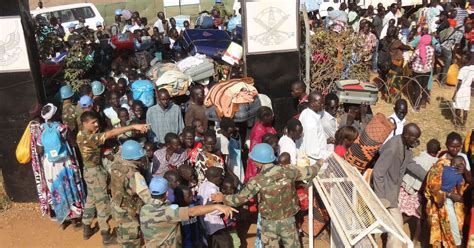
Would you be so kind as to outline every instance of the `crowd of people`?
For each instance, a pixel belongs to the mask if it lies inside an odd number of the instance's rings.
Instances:
[[[157,13],[158,20],[152,26],[137,12],[117,9],[114,23],[107,28],[98,22],[96,31],[89,30],[82,18],[65,32],[57,18],[53,17],[48,21],[41,17],[36,18],[38,45],[41,59],[51,61],[79,46],[81,54],[75,54],[88,69],[78,72],[80,84],[60,84],[51,95],[58,93],[61,100],[30,109],[31,162],[37,186],[41,212],[55,220],[64,228],[70,225],[82,229],[85,241],[100,230],[104,245],[114,243],[115,236],[122,247],[139,247],[143,242],[148,247],[253,247],[246,242],[250,225],[257,222],[256,247],[302,247],[301,240],[309,223],[315,222],[315,234],[320,235],[329,228],[329,217],[320,201],[307,202],[307,185],[317,174],[326,158],[337,155],[352,163],[369,181],[374,191],[400,226],[409,221],[417,223],[410,233],[414,241],[437,246],[458,247],[468,242],[466,215],[471,203],[471,171],[474,136],[469,135],[464,141],[460,134],[452,132],[446,138],[444,151],[436,136],[426,144],[426,150],[414,157],[412,149],[420,145],[421,128],[405,119],[411,104],[416,112],[428,103],[433,78],[438,75],[443,86],[453,58],[460,54],[463,59],[454,60],[461,65],[453,98],[456,111],[455,126],[465,126],[470,105],[471,85],[474,78],[474,57],[471,49],[472,23],[474,19],[474,0],[466,9],[458,1],[442,7],[437,1],[425,5],[414,15],[406,16],[400,4],[391,4],[386,12],[383,4],[363,10],[352,4],[341,3],[340,10],[329,10],[327,19],[320,23],[317,11],[311,11],[312,25],[320,25],[332,30],[351,28],[360,35],[365,51],[364,62],[390,84],[381,95],[393,95],[394,113],[387,118],[381,113],[373,114],[368,104],[341,104],[336,93],[309,92],[305,83],[296,80],[288,89],[294,99],[294,117],[288,120],[284,130],[275,130],[271,99],[257,92],[249,78],[243,78],[238,66],[229,66],[204,82],[194,82],[185,90],[190,94],[176,94],[175,88],[160,87],[151,82],[153,75],[147,72],[157,63],[178,63],[188,56],[182,35],[184,30],[195,28],[208,28],[234,32],[240,25],[240,13],[229,14],[219,0],[211,11],[201,13],[196,23],[184,22],[181,29],[174,18],[167,19],[162,11]],[[406,66],[418,83],[408,95],[409,102],[403,99],[401,77]],[[234,90],[233,97],[241,101],[237,106],[224,94],[216,96],[228,105],[212,102],[211,97],[223,85]],[[133,35],[134,47],[120,49],[110,41],[121,34]],[[135,93],[134,89],[148,82],[152,85],[152,98]],[[307,218],[309,203],[321,214],[312,221]],[[387,247],[403,247],[399,240],[388,234]],[[436,58],[441,58],[440,72],[435,72]],[[243,112],[252,113],[244,121],[238,118]],[[374,149],[374,153],[363,150],[366,145]],[[111,217],[118,231],[112,232]],[[155,58],[151,65],[146,56]],[[366,162],[354,164],[354,159]],[[70,79],[71,70],[64,75]]]

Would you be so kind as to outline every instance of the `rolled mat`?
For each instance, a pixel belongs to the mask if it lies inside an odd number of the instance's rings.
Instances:
[[[353,144],[348,150],[344,157],[346,161],[347,161],[358,169],[362,174],[367,167],[368,163],[372,160],[376,153],[380,148],[385,140],[394,129],[395,125],[387,119],[385,115],[381,113],[377,113],[367,125],[365,129],[361,131],[358,137]]]

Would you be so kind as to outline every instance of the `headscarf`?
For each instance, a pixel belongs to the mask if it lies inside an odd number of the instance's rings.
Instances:
[[[426,53],[426,46],[428,46],[431,44],[431,40],[432,40],[431,36],[427,34],[428,35],[423,35],[420,40],[418,45],[419,53],[421,60],[423,65],[426,64],[427,60]]]
[[[57,107],[52,104],[53,103],[48,103],[42,108],[41,112],[41,116],[45,121],[46,122],[52,118],[55,114],[57,110]]]

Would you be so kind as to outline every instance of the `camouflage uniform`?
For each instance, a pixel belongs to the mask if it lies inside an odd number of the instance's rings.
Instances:
[[[101,163],[100,149],[99,146],[105,143],[105,133],[90,133],[84,130],[80,130],[77,136],[77,142],[83,159],[84,169],[84,177],[87,187],[87,195],[82,222],[86,225],[91,225],[96,211],[97,211],[97,217],[99,225],[101,231],[109,231],[109,226],[106,220],[110,217],[109,198],[107,191],[107,173]]]
[[[182,247],[182,241],[180,227],[180,222],[189,220],[188,207],[178,207],[178,205],[162,201],[158,199],[152,199],[151,201],[143,206],[140,211],[140,222],[141,230],[144,236],[146,247]]]
[[[294,216],[299,210],[299,205],[295,197],[296,191],[293,182],[303,180],[312,180],[317,174],[319,167],[312,166],[303,168],[299,167],[286,168],[269,164],[264,164],[260,174],[252,178],[238,194],[230,195],[224,197],[224,204],[236,207],[241,205],[257,195],[259,212],[262,218],[262,247],[279,247],[280,238],[286,248],[293,247],[300,247]]]
[[[68,102],[69,103],[64,103],[62,109],[62,116],[63,124],[66,124],[71,131],[71,132],[76,133],[78,129],[77,118],[76,108],[72,103]]]
[[[111,167],[111,182],[112,204],[112,211],[114,219],[118,226],[117,235],[118,243],[123,247],[140,247],[139,223],[138,218],[139,210],[143,204],[143,200],[147,202],[151,200],[151,196],[144,178],[139,172],[137,165],[130,161],[124,160],[116,160]]]

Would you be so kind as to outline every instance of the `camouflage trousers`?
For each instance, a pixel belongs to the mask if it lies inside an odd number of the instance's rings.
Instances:
[[[141,244],[139,229],[139,223],[137,217],[131,217],[135,215],[135,212],[131,215],[125,210],[112,203],[112,211],[114,220],[117,224],[117,240],[121,247],[130,248],[141,247],[140,242]]]
[[[279,220],[267,220],[262,218],[262,234],[261,239],[262,247],[279,247],[279,241],[281,240],[285,248],[299,248],[301,247],[297,230],[294,217],[290,217],[285,219]]]
[[[102,166],[97,166],[92,168],[84,168],[84,179],[86,183],[87,187],[87,196],[83,215],[82,222],[86,225],[91,225],[96,211],[99,227],[101,231],[109,231],[109,226],[107,221],[110,216],[110,201],[109,197],[107,193],[107,175],[105,171]]]

